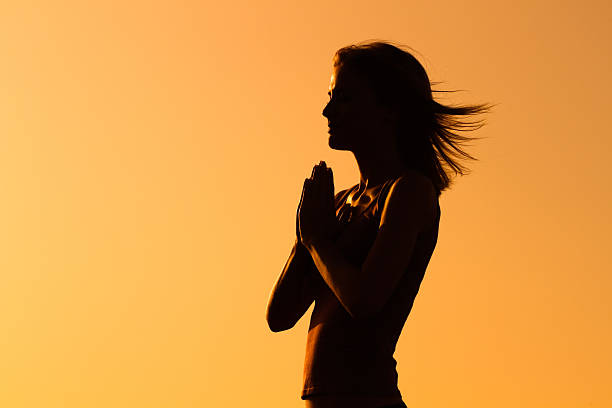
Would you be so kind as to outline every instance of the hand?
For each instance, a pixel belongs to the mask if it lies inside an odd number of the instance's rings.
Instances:
[[[306,188],[307,179],[306,178],[304,184],[299,203],[297,208],[296,215],[296,232],[297,242],[301,244],[300,224],[299,222],[300,214],[300,210],[304,196],[304,195]],[[315,172],[317,165],[314,166],[310,179],[314,179]]]
[[[299,239],[306,246],[321,239],[329,239],[333,240],[338,234],[340,226],[336,217],[335,204],[335,200],[332,170],[322,161],[313,167],[312,174],[310,178],[305,179],[297,217],[297,231]]]

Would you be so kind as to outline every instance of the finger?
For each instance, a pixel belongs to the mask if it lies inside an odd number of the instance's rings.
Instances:
[[[312,179],[315,180],[319,178],[320,177],[321,169],[320,163],[318,164],[316,164],[313,168]]]
[[[327,180],[327,189],[326,194],[329,200],[329,205],[333,208],[335,209],[335,190],[333,180],[333,174],[330,168],[328,168],[327,173],[326,182]]]
[[[324,171],[324,177],[327,185],[333,189],[333,174],[331,168],[325,168]]]
[[[312,193],[313,182],[315,181],[311,180],[313,179],[307,178],[304,183],[303,195],[306,200],[304,201],[308,201]]]
[[[317,181],[319,177],[319,166],[320,165],[316,164],[313,167],[311,177],[308,179],[310,184],[311,189],[311,193],[313,190],[316,191],[316,187]]]
[[[299,225],[300,213],[304,196],[304,190],[305,188],[303,187],[300,198],[298,206],[296,212],[296,235],[299,239],[300,235],[300,230]]]
[[[333,178],[333,173],[331,168],[327,168],[327,172],[328,190],[328,194],[331,198],[332,202],[332,204],[334,204],[335,198],[335,190]]]
[[[326,161],[320,161],[317,165],[317,172],[319,176],[321,176],[325,175],[327,168],[328,168],[325,162]]]
[[[309,186],[310,186],[311,181],[309,178],[305,179],[303,188],[301,201],[300,204],[300,208],[298,214],[299,216],[303,216],[306,212],[308,212],[311,205],[311,195]]]
[[[315,174],[315,179],[310,181],[308,187],[307,191],[309,199],[310,208],[316,209],[317,212],[326,205],[325,197],[323,194],[323,189],[322,180],[319,175]]]
[[[317,177],[319,182],[325,189],[328,182],[328,170],[322,166],[320,165],[318,170],[316,174]]]
[[[314,179],[316,178],[316,176],[318,169],[318,165],[314,165],[312,171],[311,177],[309,178]]]
[[[318,167],[317,178],[317,193],[319,197],[319,199],[323,201],[325,204],[325,200],[327,192],[327,182],[326,171],[324,167],[320,164]]]
[[[328,188],[328,176],[327,171],[325,168],[321,167],[319,171],[319,191],[323,198],[327,198]]]
[[[309,179],[305,179],[303,184],[303,188],[301,192],[301,195],[298,207],[298,211],[301,206],[303,201],[304,195],[304,191],[306,188],[307,180]]]
[[[333,183],[331,173],[331,169],[326,166],[324,162],[321,167],[320,173],[320,177],[322,186],[322,190],[321,193],[326,197],[331,194],[333,200]]]
[[[308,178],[307,177],[304,181],[303,189],[302,194],[303,198],[307,193],[307,189],[308,191],[309,186],[312,182],[312,179]]]

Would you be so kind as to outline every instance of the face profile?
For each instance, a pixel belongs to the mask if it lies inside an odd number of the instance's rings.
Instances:
[[[366,78],[354,70],[344,66],[335,67],[331,79],[328,94],[330,98],[322,113],[328,119],[329,131],[329,147],[336,150],[361,150],[371,148],[373,141],[389,137],[394,126],[389,111],[378,104],[375,93]]]

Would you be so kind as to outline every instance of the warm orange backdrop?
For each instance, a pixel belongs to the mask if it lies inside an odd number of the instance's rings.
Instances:
[[[10,408],[303,407],[300,395],[308,313],[292,331],[271,333],[264,320],[268,295],[289,254],[294,237],[295,213],[302,185],[315,162],[325,159],[334,171],[337,190],[356,184],[359,175],[352,154],[329,150],[324,109],[334,50],[349,43],[375,38],[399,42],[417,49],[432,81],[445,81],[438,89],[465,89],[446,98],[448,103],[499,103],[478,136],[487,137],[468,150],[481,160],[468,164],[473,171],[441,196],[442,217],[438,245],[396,351],[401,390],[409,408],[611,407],[612,401],[610,214],[612,197],[608,159],[612,149],[608,122],[612,91],[609,1],[462,1],[372,1],[240,2],[203,1],[17,1],[0,3],[0,230],[0,406]]]

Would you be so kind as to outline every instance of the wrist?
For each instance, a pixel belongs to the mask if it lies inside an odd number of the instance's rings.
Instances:
[[[303,247],[310,253],[326,241],[330,240],[325,237],[319,237],[317,238],[313,238],[303,241],[302,242]]]
[[[297,255],[309,255],[309,252],[307,248],[300,238],[297,238],[295,242],[295,251]]]

